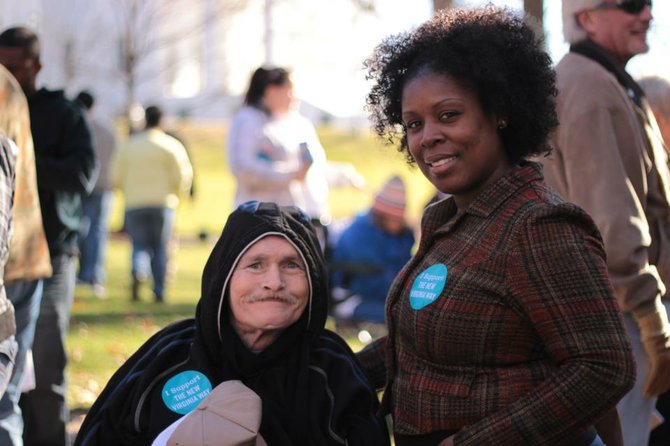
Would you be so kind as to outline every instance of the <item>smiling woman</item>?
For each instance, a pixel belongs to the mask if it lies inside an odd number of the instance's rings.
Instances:
[[[436,73],[426,69],[407,82],[403,91],[402,102],[402,116],[405,123],[408,145],[411,155],[427,178],[441,191],[452,195],[459,209],[465,209],[476,195],[510,170],[512,165],[505,151],[499,132],[506,127],[506,118],[484,113],[474,92],[461,86],[453,77]]]
[[[543,181],[541,166],[527,159],[549,151],[548,136],[557,124],[555,108],[555,78],[550,59],[530,26],[510,11],[492,8],[443,11],[412,33],[386,38],[367,62],[369,76],[375,83],[367,99],[378,134],[394,142],[447,199],[428,206],[423,216],[419,249],[395,280],[387,298],[388,336],[371,344],[358,355],[374,384],[385,389],[382,408],[393,416],[396,446],[435,445],[603,445],[599,434],[611,445],[618,445],[614,406],[634,381],[634,364],[606,269],[603,245],[593,221],[579,208],[560,199]],[[594,425],[607,413],[615,421],[602,430]]]

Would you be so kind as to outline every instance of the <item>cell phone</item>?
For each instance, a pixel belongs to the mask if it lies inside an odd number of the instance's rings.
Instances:
[[[303,142],[299,144],[300,152],[302,160],[307,164],[311,164],[313,162],[313,158],[308,146],[307,142]]]

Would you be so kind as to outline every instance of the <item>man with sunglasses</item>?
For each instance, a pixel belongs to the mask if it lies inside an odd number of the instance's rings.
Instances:
[[[612,282],[635,353],[638,374],[635,386],[618,404],[625,446],[647,445],[652,413],[657,396],[670,388],[670,326],[664,302],[666,289],[670,289],[670,173],[667,166],[668,159],[658,134],[652,130],[654,119],[642,90],[625,69],[627,62],[634,56],[648,51],[647,35],[652,18],[651,0],[563,0],[564,37],[571,44],[570,51],[557,65],[558,111],[560,126],[554,137],[555,152],[545,162],[546,178],[565,198],[581,206],[592,216],[601,232],[607,253],[607,263]]]

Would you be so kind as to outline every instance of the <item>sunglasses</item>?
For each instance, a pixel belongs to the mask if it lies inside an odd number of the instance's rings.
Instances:
[[[652,0],[626,0],[620,3],[603,3],[599,5],[596,9],[619,9],[629,14],[639,14],[647,6],[652,7]]]

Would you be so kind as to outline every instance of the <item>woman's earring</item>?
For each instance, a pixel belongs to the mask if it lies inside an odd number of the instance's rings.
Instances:
[[[498,126],[496,127],[500,130],[501,130],[507,127],[507,123],[505,119],[502,119],[498,121]]]

